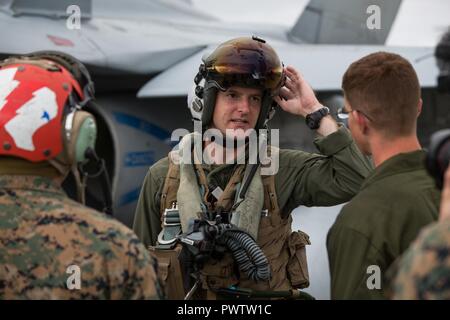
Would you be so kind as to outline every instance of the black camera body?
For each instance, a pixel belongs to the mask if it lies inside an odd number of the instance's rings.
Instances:
[[[450,159],[450,129],[445,129],[436,132],[432,135],[428,152],[427,153],[426,163],[426,167],[431,176],[435,179],[437,187],[442,190],[445,172],[449,165]]]

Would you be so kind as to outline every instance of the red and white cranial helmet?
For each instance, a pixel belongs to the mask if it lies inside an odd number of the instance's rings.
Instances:
[[[67,111],[65,109],[71,94],[75,93],[82,100],[84,96],[79,84],[68,70],[49,60],[42,60],[38,63],[18,60],[9,64],[0,65],[0,155],[15,156],[34,162],[49,160],[59,155],[64,150],[63,125],[63,117]]]

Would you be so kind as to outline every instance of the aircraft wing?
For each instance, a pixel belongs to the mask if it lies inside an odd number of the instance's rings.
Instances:
[[[85,63],[91,65],[134,73],[145,74],[157,73],[183,58],[190,56],[196,51],[201,50],[204,46],[187,41],[176,35],[152,34],[151,42],[148,42],[150,31],[145,31],[137,22],[129,21],[112,21],[108,19],[93,19],[82,26],[81,30],[71,30],[65,27],[65,21],[44,19],[38,17],[24,16],[19,18],[5,15],[0,13],[0,28],[2,32],[11,31],[13,35],[6,37],[1,37],[0,51],[3,55],[20,54],[41,50],[56,50],[66,52],[76,57]],[[149,29],[156,31],[156,24],[152,29],[149,23]]]
[[[434,47],[399,47],[356,45],[320,45],[290,44],[285,45],[274,46],[285,65],[291,65],[298,69],[316,91],[323,91],[340,90],[342,77],[345,71],[352,62],[372,52],[383,51],[398,53],[410,61],[416,70],[422,87],[436,87],[436,79],[438,72],[434,56]],[[138,93],[138,97],[142,98],[151,97],[180,96],[187,95],[193,84],[193,79],[197,72],[203,54],[212,52],[216,46],[211,46],[176,64],[154,77],[142,87]]]
[[[162,71],[205,47],[205,42],[200,40],[195,29],[185,33],[180,32],[180,26],[175,23],[195,24],[201,22],[210,23],[212,19],[195,11],[189,4],[174,0],[164,2],[158,1],[135,0],[128,3],[99,0],[62,0],[58,1],[46,0],[37,2],[30,0],[0,0],[0,56],[4,57],[14,54],[21,54],[43,50],[55,50],[69,53],[87,64],[106,70],[115,70],[127,73],[146,75],[152,75]],[[74,3],[80,6],[81,16],[78,27],[70,27],[72,21],[65,8]]]
[[[214,50],[214,47],[209,47],[198,52],[186,59],[167,69],[154,77],[140,89],[137,95],[139,98],[154,97],[181,96],[187,95],[188,91],[192,88],[193,83],[193,79],[198,71],[198,69],[202,56]]]

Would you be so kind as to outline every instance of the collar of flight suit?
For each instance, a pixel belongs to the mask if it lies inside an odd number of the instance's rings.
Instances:
[[[380,165],[366,178],[361,187],[361,190],[377,181],[396,174],[425,169],[425,162],[426,152],[422,149],[411,152],[398,154],[386,160]]]

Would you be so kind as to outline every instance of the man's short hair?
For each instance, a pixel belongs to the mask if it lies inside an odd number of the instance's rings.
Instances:
[[[359,110],[370,118],[372,126],[386,136],[390,137],[395,136],[405,136],[413,133],[416,127],[417,115],[417,109],[420,99],[420,87],[417,75],[411,64],[405,59],[399,55],[386,52],[378,52],[366,56],[352,63],[345,73],[342,82],[342,87],[346,98],[353,110]]]

